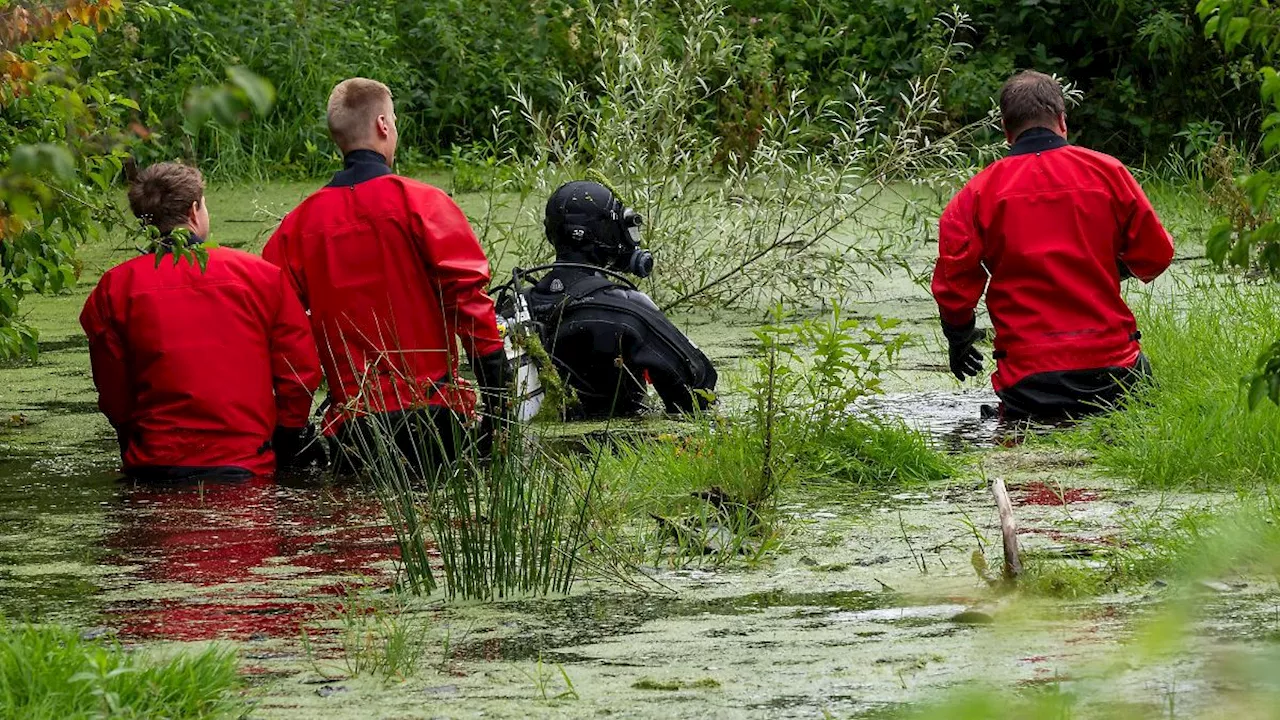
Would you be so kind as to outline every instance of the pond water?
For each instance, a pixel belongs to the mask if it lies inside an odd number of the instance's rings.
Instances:
[[[757,566],[641,568],[633,588],[583,581],[571,596],[477,604],[412,601],[396,617],[421,631],[423,665],[405,682],[349,673],[351,605],[359,588],[371,602],[389,600],[397,553],[374,496],[359,487],[317,476],[233,484],[150,488],[121,480],[87,373],[87,351],[74,320],[91,283],[85,282],[70,296],[30,301],[31,319],[44,330],[40,362],[0,368],[0,613],[7,618],[62,622],[145,647],[216,640],[237,645],[257,717],[549,717],[607,715],[630,717],[869,717],[969,686],[1063,689],[1145,709],[1176,706],[1189,713],[1214,705],[1221,690],[1204,669],[1225,652],[1256,652],[1252,639],[1280,631],[1274,584],[1239,583],[1211,590],[1202,601],[1208,620],[1187,652],[1165,663],[1129,663],[1126,646],[1135,625],[1167,592],[1158,584],[1125,595],[1064,602],[1009,596],[989,587],[972,565],[974,550],[998,560],[998,522],[984,479],[1002,476],[1012,489],[1024,550],[1095,563],[1121,541],[1132,517],[1209,502],[1218,498],[1134,491],[1089,467],[1086,457],[1019,442],[1044,428],[1007,427],[982,412],[996,398],[976,381],[959,390],[947,373],[933,309],[924,289],[897,277],[882,278],[852,312],[896,316],[917,339],[905,351],[884,396],[868,399],[854,411],[901,419],[961,456],[966,472],[942,486],[873,493],[798,492],[787,500],[787,535],[777,556]],[[754,358],[753,318],[722,319],[694,314],[678,320],[731,378]],[[599,427],[554,429],[566,449]]]

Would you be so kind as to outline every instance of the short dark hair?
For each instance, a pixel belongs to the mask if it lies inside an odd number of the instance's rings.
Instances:
[[[1014,74],[1003,86],[1000,93],[1000,107],[1003,126],[1007,132],[1018,133],[1031,127],[1042,125],[1051,126],[1065,111],[1065,103],[1061,87],[1057,80],[1046,74],[1031,70]]]
[[[166,162],[150,166],[139,173],[130,186],[128,193],[129,204],[133,214],[146,224],[155,226],[163,233],[168,233],[186,222],[191,206],[203,199],[205,186],[203,177],[199,169],[175,162]]]

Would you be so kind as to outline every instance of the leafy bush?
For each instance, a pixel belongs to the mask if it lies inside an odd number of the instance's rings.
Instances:
[[[107,34],[112,52],[87,63],[86,74],[105,72],[111,88],[139,103],[138,121],[159,133],[151,158],[186,156],[218,175],[253,178],[264,173],[311,175],[326,173],[335,159],[323,123],[323,105],[334,82],[354,74],[382,79],[394,88],[400,103],[407,160],[433,160],[491,136],[492,109],[515,110],[510,98],[513,88],[542,108],[559,101],[566,83],[599,98],[616,89],[592,82],[607,63],[608,44],[634,33],[633,18],[642,11],[669,54],[680,49],[683,23],[694,12],[690,3],[622,0],[542,0],[533,4],[493,0],[358,0],[268,0],[248,6],[229,0],[176,1],[185,14],[159,17],[149,2],[130,3],[127,22]],[[974,50],[948,73],[940,90],[948,129],[984,119],[1000,84],[1017,68],[1034,67],[1072,80],[1089,98],[1071,117],[1084,143],[1134,160],[1163,154],[1186,128],[1204,120],[1224,122],[1223,132],[1243,140],[1257,135],[1248,120],[1256,81],[1250,60],[1224,58],[1219,45],[1198,32],[1191,0],[1105,0],[1101,2],[977,0],[963,4],[972,26],[957,39]],[[960,14],[947,0],[729,0],[712,27],[735,57],[706,76],[709,91],[681,117],[719,140],[722,163],[751,151],[770,119],[793,104],[858,103],[864,96],[897,97],[936,63],[939,14]],[[233,65],[242,65],[273,82],[282,99],[270,121],[249,129],[184,131],[179,115],[187,86],[217,82]],[[524,127],[511,149],[528,149],[534,128]]]

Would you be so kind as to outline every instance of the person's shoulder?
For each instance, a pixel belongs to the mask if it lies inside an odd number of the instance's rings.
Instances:
[[[1127,169],[1124,163],[1117,158],[1108,154],[1085,147],[1077,145],[1071,145],[1062,149],[1070,156],[1079,158],[1095,164],[1105,166],[1114,169]]]
[[[426,182],[395,174],[391,174],[376,179],[370,182],[377,182],[381,181],[394,183],[399,185],[408,193],[420,199],[425,199],[431,201],[446,201],[450,203],[454,202],[451,196],[442,189]]]

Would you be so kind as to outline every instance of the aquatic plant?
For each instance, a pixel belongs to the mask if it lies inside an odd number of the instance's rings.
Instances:
[[[543,594],[568,591],[575,579],[589,513],[591,482],[579,487],[567,466],[547,452],[520,424],[490,417],[483,423],[487,449],[466,432],[445,438],[431,422],[414,429],[415,447],[406,448],[396,443],[396,420],[374,414],[362,420],[368,432],[357,434],[357,454],[383,505],[400,547],[404,587],[417,595],[433,592],[440,576],[447,597],[485,600],[517,594]],[[434,568],[433,553],[439,555],[439,576]]]
[[[322,627],[302,628],[303,647],[316,671],[326,676],[339,674],[322,665],[317,646],[330,625],[337,624],[334,643],[347,676],[375,675],[402,681],[413,675],[421,665],[431,641],[430,625],[418,618],[409,616],[409,606],[396,594],[378,595],[367,589],[349,587],[334,609],[332,621]]]
[[[246,713],[247,705],[235,694],[240,684],[234,650],[215,648],[167,657],[151,657],[129,652],[112,640],[85,640],[76,629],[58,626],[5,623],[0,628],[0,716],[30,720],[63,720],[67,718],[122,717],[185,719],[236,718]]]
[[[598,445],[589,464],[579,473],[593,472],[597,486],[594,510],[599,526],[595,532],[631,558],[714,565],[760,558],[782,541],[776,510],[779,494],[802,485],[840,492],[939,480],[953,474],[951,463],[931,447],[923,435],[900,424],[859,415],[857,401],[880,391],[881,380],[909,339],[905,334],[892,334],[898,323],[878,318],[866,323],[846,316],[837,306],[828,316],[787,324],[781,311],[775,311],[775,322],[756,332],[763,350],[743,391],[748,405],[739,416],[706,416],[695,419],[684,432],[663,434],[642,443],[623,441],[609,449]]]

